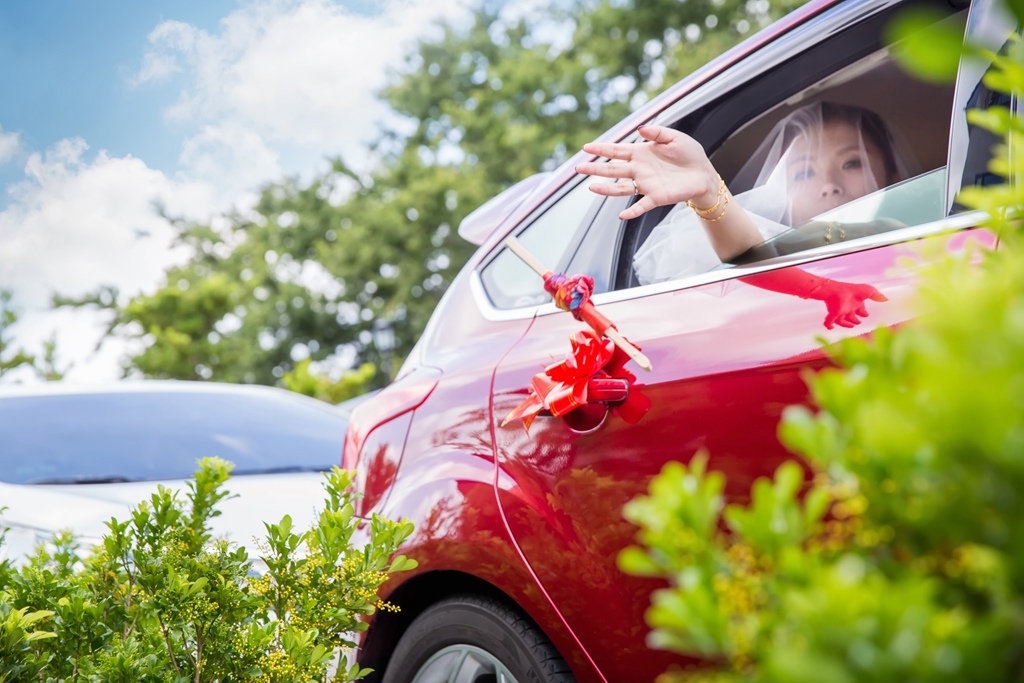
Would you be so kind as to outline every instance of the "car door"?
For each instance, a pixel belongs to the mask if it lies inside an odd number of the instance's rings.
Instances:
[[[756,478],[769,475],[791,456],[777,440],[778,421],[787,406],[809,401],[803,374],[829,364],[821,343],[870,334],[877,328],[899,326],[914,317],[915,270],[906,265],[906,257],[933,249],[959,249],[971,238],[993,246],[995,236],[975,227],[980,219],[976,213],[947,213],[948,179],[970,176],[965,158],[948,167],[943,139],[940,166],[843,208],[844,219],[862,222],[896,213],[907,227],[656,285],[636,286],[627,269],[643,220],[620,225],[614,217],[624,205],[610,201],[596,220],[579,264],[604,272],[612,290],[596,295],[593,301],[649,357],[654,369],[648,373],[631,366],[638,378],[634,389],[650,399],[651,409],[636,425],[613,414],[591,424],[572,424],[561,418],[539,416],[528,429],[518,420],[503,424],[506,416],[526,398],[532,376],[569,352],[568,338],[583,325],[549,305],[538,310],[530,329],[504,357],[493,378],[493,419],[498,495],[510,532],[561,616],[608,680],[651,680],[670,663],[686,660],[646,649],[644,615],[655,582],[624,576],[616,566],[616,554],[633,540],[635,529],[621,518],[621,505],[643,491],[668,460],[687,461],[702,449],[710,455],[710,467],[726,473],[728,499],[742,502]],[[657,122],[689,128],[709,150],[734,134],[719,123],[729,115],[714,81],[700,92],[694,92]],[[824,324],[850,298],[866,305],[870,314],[848,327]],[[738,68],[748,79],[735,86],[737,75],[727,72],[718,79],[733,86],[732,95],[758,89],[766,74],[746,63]],[[808,27],[816,46],[835,47],[820,35],[850,40],[849,27],[830,25],[828,16]],[[843,64],[844,74],[862,68],[870,53]],[[852,80],[842,75],[827,82],[838,94]],[[830,297],[814,298],[811,282],[832,290]],[[956,138],[951,149],[960,151],[972,141]],[[771,52],[763,57],[766,64],[783,61]],[[731,130],[750,130],[744,121],[736,121]],[[960,82],[958,91],[978,85],[974,83]],[[943,113],[944,128],[949,131],[949,114]],[[964,98],[956,106],[971,106]]]

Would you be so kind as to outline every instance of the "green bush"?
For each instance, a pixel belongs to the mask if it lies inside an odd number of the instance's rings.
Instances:
[[[772,480],[756,481],[749,506],[724,505],[722,474],[708,470],[708,457],[701,453],[686,466],[671,463],[650,486],[650,493],[627,504],[625,516],[641,527],[638,546],[622,552],[620,564],[627,573],[667,578],[669,587],[654,593],[648,616],[653,646],[702,656],[705,668],[667,673],[665,679],[693,681],[877,682],[938,681],[1018,681],[1024,679],[1024,248],[1018,223],[1024,196],[1020,182],[962,192],[961,202],[988,211],[1002,243],[996,252],[969,246],[961,253],[938,255],[923,271],[919,305],[927,313],[897,331],[881,330],[869,341],[850,338],[831,350],[838,367],[808,378],[818,411],[790,407],[779,430],[783,442],[818,471],[807,492],[802,469],[795,462],[783,465]],[[1004,108],[974,114],[973,122],[1005,136],[991,169],[1005,178],[1024,179],[1024,122]],[[1007,55],[991,55],[997,68],[985,78],[990,87],[1024,94],[1024,48],[1014,40]]]
[[[41,548],[18,570],[6,562],[0,565],[0,683],[19,681],[108,681],[112,682],[259,681],[265,682],[350,681],[366,676],[368,670],[344,665],[343,652],[354,645],[350,637],[367,626],[360,618],[379,608],[394,609],[375,594],[390,573],[414,567],[416,562],[392,554],[413,529],[410,521],[393,522],[374,516],[369,522],[369,542],[365,548],[353,548],[353,536],[361,520],[354,516],[351,474],[336,468],[325,477],[326,501],[313,528],[298,532],[287,515],[278,524],[268,524],[263,557],[267,570],[257,575],[245,549],[211,537],[209,521],[218,514],[217,503],[229,495],[226,486],[232,466],[221,459],[202,459],[185,501],[163,486],[122,521],[112,519],[101,545],[84,559],[70,534],[57,535],[50,550]]]

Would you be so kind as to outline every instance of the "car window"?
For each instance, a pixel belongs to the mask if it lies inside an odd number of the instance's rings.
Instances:
[[[188,478],[195,472],[198,458],[216,456],[235,463],[235,474],[297,470],[325,470],[339,464],[348,420],[344,415],[298,397],[240,393],[146,392],[140,393],[79,394],[9,397],[0,400],[0,480],[11,484],[56,483],[104,479],[155,480]]]
[[[946,168],[942,167],[867,195],[818,216],[812,220],[780,233],[731,260],[730,264],[745,264],[825,246],[847,242],[913,225],[919,225],[942,219],[945,215],[944,194],[946,183]]]
[[[921,83],[901,70],[882,43],[882,22],[877,22],[871,35],[862,30],[856,42],[840,34],[814,46],[792,62],[734,90],[720,100],[691,113],[673,125],[701,141],[740,206],[753,216],[766,242],[730,262],[747,263],[825,245],[849,242],[909,226],[937,221],[945,216],[946,163],[955,86]],[[777,206],[795,201],[791,195],[771,194],[771,150],[764,144],[776,127],[814,106],[873,112],[889,132],[885,160],[894,159],[899,172],[885,173],[884,182],[864,183],[859,191],[844,195],[842,205],[822,206],[820,210],[763,212],[766,196]],[[686,207],[661,207],[637,219],[624,229],[615,285],[618,289],[670,279],[680,279],[723,267],[701,224]],[[962,29],[967,12],[950,13],[944,20]],[[777,168],[784,168],[785,154],[775,149]],[[815,69],[820,75],[814,82],[799,81]],[[688,252],[675,258],[668,245]],[[793,91],[784,90],[789,81],[800,85]],[[747,102],[764,102],[759,111]],[[861,149],[880,146],[863,142]]]
[[[601,199],[588,190],[588,182],[583,182],[566,193],[516,236],[517,240],[543,264],[554,271],[558,271],[564,267],[576,245],[586,219],[593,214]],[[549,300],[540,277],[515,254],[503,246],[481,270],[481,276],[486,293],[495,307],[504,309],[541,304]]]

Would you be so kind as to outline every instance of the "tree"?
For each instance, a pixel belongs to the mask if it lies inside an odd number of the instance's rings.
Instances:
[[[380,96],[411,125],[383,130],[373,149],[381,163],[371,174],[358,174],[337,159],[330,170],[304,186],[289,178],[265,187],[255,208],[209,225],[177,221],[179,240],[193,250],[188,262],[167,272],[166,283],[157,293],[124,299],[108,289],[77,300],[56,298],[56,305],[95,305],[113,312],[108,334],[142,339],[144,349],[127,360],[126,369],[149,376],[268,383],[280,382],[305,361],[304,373],[349,367],[370,361],[378,370],[366,386],[387,383],[394,359],[407,355],[445,289],[472,251],[454,232],[463,218],[472,210],[519,179],[557,165],[651,95],[739,40],[745,33],[796,6],[799,0],[741,2],[737,0],[631,0],[626,2],[573,0],[518,18],[504,4],[478,6],[468,27],[441,24],[437,35],[418,44]]]
[[[371,670],[344,664],[344,651],[354,647],[353,634],[367,628],[362,617],[379,609],[398,610],[378,597],[377,590],[393,573],[415,568],[417,563],[395,552],[413,530],[411,522],[355,518],[352,474],[336,468],[325,475],[323,506],[310,529],[297,529],[288,514],[276,523],[267,521],[260,564],[252,562],[245,548],[212,537],[210,522],[227,496],[232,464],[217,458],[202,458],[184,496],[164,486],[132,508],[125,520],[110,519],[103,539],[89,552],[79,552],[79,543],[65,531],[38,547],[18,569],[8,560],[0,561],[0,681],[97,681],[163,683],[226,681],[265,683],[352,681],[365,677]],[[357,527],[365,527],[360,546],[355,540]]]
[[[5,289],[0,289],[0,378],[13,370],[23,366],[32,366],[35,360],[33,356],[29,355],[21,348],[15,348],[10,334],[10,330],[18,320],[18,312],[12,305],[12,291]]]
[[[39,379],[47,381],[57,381],[62,379],[70,366],[59,368],[57,361],[57,346],[55,334],[43,342],[43,351],[41,356],[28,353],[23,347],[15,348],[12,331],[19,319],[19,313],[12,303],[13,292],[6,289],[0,289],[0,381],[14,370],[22,367],[31,368]]]

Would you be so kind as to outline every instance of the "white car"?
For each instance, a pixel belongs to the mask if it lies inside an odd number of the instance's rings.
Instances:
[[[183,500],[199,457],[218,456],[236,465],[227,487],[235,496],[220,502],[221,515],[212,519],[213,533],[247,547],[251,558],[259,557],[253,540],[265,536],[264,522],[276,523],[289,513],[297,529],[309,528],[324,499],[323,472],[340,463],[348,416],[346,409],[280,389],[251,385],[149,380],[116,383],[101,387],[55,384],[0,387],[0,509],[0,524],[8,530],[0,554],[18,564],[41,543],[45,543],[58,531],[71,530],[85,552],[106,533],[105,523],[113,517],[126,521],[130,509],[153,494],[159,483],[179,491]]]

